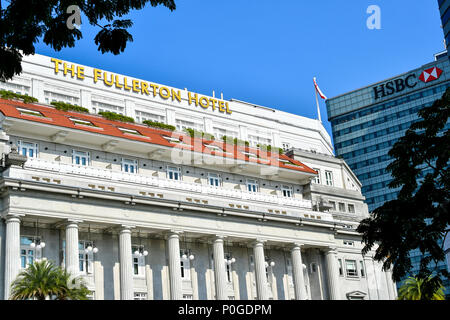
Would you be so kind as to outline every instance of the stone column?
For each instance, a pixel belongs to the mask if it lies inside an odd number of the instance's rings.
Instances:
[[[305,284],[303,272],[303,266],[301,254],[301,245],[296,243],[291,249],[292,270],[295,296],[296,300],[305,300],[306,298],[305,288]]]
[[[219,300],[227,300],[228,295],[227,294],[226,278],[226,274],[224,258],[224,242],[222,236],[218,236],[214,239],[213,246],[214,270],[215,283],[216,299]]]
[[[182,283],[181,274],[180,267],[181,269],[180,257],[179,234],[175,232],[173,232],[168,235],[167,240],[167,244],[169,259],[169,274],[170,288],[171,300],[182,300]]]
[[[5,300],[10,298],[10,287],[12,283],[16,278],[19,273],[20,267],[20,218],[16,216],[7,216],[5,220],[6,226],[5,260],[4,297]]]
[[[120,290],[121,300],[134,300],[134,295],[133,274],[132,257],[131,228],[123,226],[120,231],[119,236],[119,247],[120,269]]]
[[[337,252],[335,248],[330,248],[326,253],[327,275],[329,292],[329,296],[330,300],[340,300],[339,282],[337,266],[337,260],[336,258]]]
[[[268,300],[269,295],[267,290],[268,288],[267,284],[266,271],[265,263],[264,248],[264,241],[260,240],[256,240],[253,244],[254,258],[255,268],[255,272],[257,295],[258,300]]]
[[[71,274],[71,276],[75,277],[79,274],[80,270],[79,263],[79,233],[78,222],[73,221],[69,221],[66,225],[66,233],[65,256],[65,267],[67,271]]]

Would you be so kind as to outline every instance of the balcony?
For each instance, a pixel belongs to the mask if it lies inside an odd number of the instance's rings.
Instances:
[[[48,161],[37,158],[29,158],[25,164],[25,168],[49,171],[53,173],[68,174],[72,174],[80,176],[93,177],[119,182],[125,182],[148,186],[152,186],[167,189],[171,189],[224,197],[238,199],[255,201],[272,204],[312,210],[312,205],[311,201],[265,194],[259,193],[255,193],[233,189],[228,189],[195,183],[190,183],[181,181],[169,180],[156,177],[137,174],[133,174],[96,167],[90,166],[82,166],[73,164],[63,163],[55,161]]]

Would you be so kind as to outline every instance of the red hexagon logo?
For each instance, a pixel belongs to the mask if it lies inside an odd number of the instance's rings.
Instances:
[[[419,78],[422,82],[426,83],[439,79],[439,78],[443,72],[442,70],[436,67],[432,67],[434,68],[430,68],[423,71],[419,77]]]

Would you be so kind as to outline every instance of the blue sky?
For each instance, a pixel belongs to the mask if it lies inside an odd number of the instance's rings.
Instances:
[[[83,39],[77,42],[76,47],[56,52],[41,42],[37,46],[35,52],[119,73],[208,95],[223,92],[225,99],[237,99],[313,118],[317,116],[312,78],[316,76],[321,90],[330,98],[410,70],[433,60],[433,54],[444,50],[442,30],[437,0],[416,1],[406,0],[325,0],[321,1],[291,0],[272,1],[266,0],[176,0],[177,9],[173,12],[164,7],[147,7],[143,10],[134,12],[126,17],[133,20],[134,25],[130,30],[134,38],[121,55],[101,54],[97,49],[93,40],[99,29],[89,25],[85,18],[82,22]],[[381,10],[381,30],[369,30],[365,23],[369,16],[366,12],[369,5],[378,5]],[[321,111],[324,124],[331,137],[331,126],[327,120],[325,104],[321,100]]]

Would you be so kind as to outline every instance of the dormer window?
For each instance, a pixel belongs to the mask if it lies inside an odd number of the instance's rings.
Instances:
[[[75,125],[79,125],[90,126],[95,127],[95,125],[89,121],[75,118],[69,118]]]
[[[164,137],[168,142],[173,143],[181,143],[181,140],[179,138],[168,136],[163,135],[163,139]]]
[[[205,144],[205,146],[213,151],[217,151],[224,152],[221,148],[215,145],[207,144]]]
[[[34,110],[22,108],[17,108],[17,110],[21,112],[19,113],[22,115],[29,115],[41,117],[45,117],[41,112]]]
[[[242,151],[243,154],[250,158],[254,158],[257,159],[258,157],[256,154],[244,151]]]
[[[133,129],[125,128],[120,128],[119,126],[119,130],[123,132],[122,133],[126,134],[141,135],[143,135],[138,131]]]

